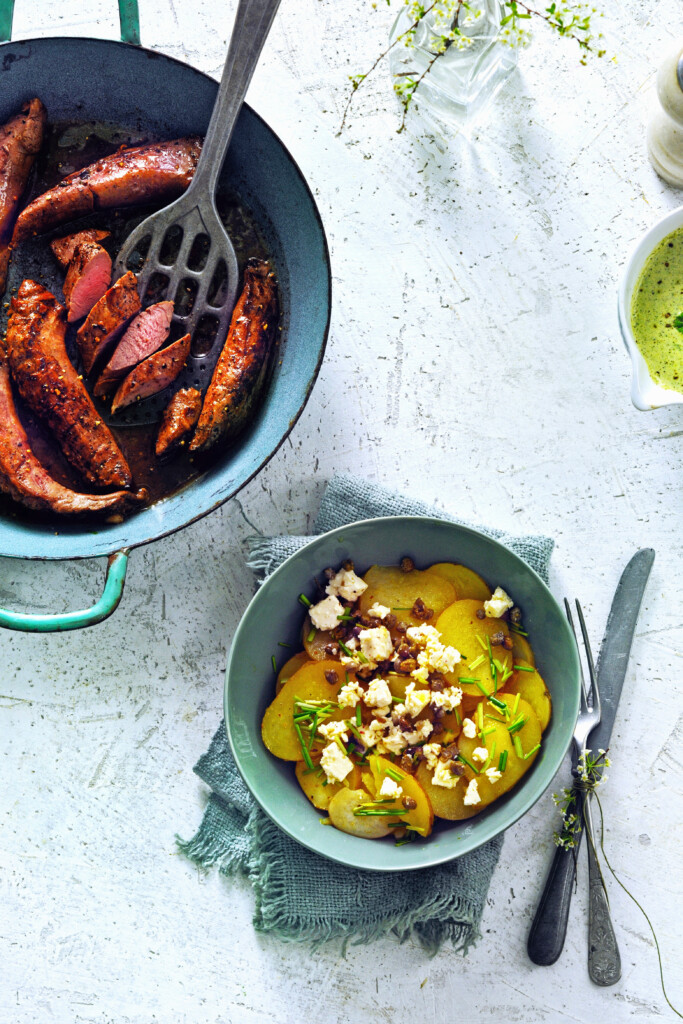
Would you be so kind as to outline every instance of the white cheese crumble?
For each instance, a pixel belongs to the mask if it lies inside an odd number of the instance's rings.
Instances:
[[[488,758],[489,754],[487,748],[482,746],[474,749],[472,753],[472,759],[481,763],[485,762]]]
[[[484,602],[484,610],[487,617],[496,618],[500,618],[506,611],[514,606],[514,602],[509,596],[501,587],[497,587],[493,594],[491,599]]]
[[[402,753],[409,741],[406,735],[392,723],[387,723],[386,731],[378,742],[377,748],[380,753],[390,752],[388,753],[398,754]]]
[[[396,783],[397,782],[388,776],[386,776],[383,781],[378,794],[380,798],[386,798],[399,799],[403,794],[403,790],[401,786]]]
[[[444,709],[445,711],[450,712],[460,705],[462,700],[462,690],[458,687],[447,687],[442,691],[435,691],[431,693],[431,702],[435,707]]]
[[[462,729],[463,735],[467,738],[471,739],[475,738],[477,732],[475,723],[472,719],[468,718],[464,718],[462,724]]]
[[[493,766],[485,769],[485,774],[491,783],[494,783],[499,780],[502,776],[500,770]]]
[[[325,630],[332,630],[339,626],[339,618],[344,612],[344,608],[336,596],[330,596],[310,607],[309,614],[313,625],[316,629]]]
[[[333,740],[339,736],[344,742],[348,742],[348,727],[346,722],[336,720],[323,723],[318,726],[317,732],[329,741]]]
[[[369,707],[383,708],[391,704],[391,691],[385,679],[377,678],[371,681],[363,696],[364,703]]]
[[[355,708],[358,703],[362,698],[365,693],[359,683],[355,680],[351,680],[342,686],[338,694],[337,700],[340,707],[348,707]]]
[[[363,743],[366,748],[374,747],[378,742],[382,736],[386,728],[386,723],[375,719],[366,726],[361,726],[358,731]]]
[[[391,612],[390,608],[379,603],[375,602],[367,611],[367,615],[374,618],[383,619],[387,617]]]
[[[478,791],[477,779],[472,779],[469,783],[463,799],[464,805],[469,806],[474,805],[481,802],[481,798]]]
[[[436,767],[437,761],[442,748],[442,745],[438,743],[427,743],[422,748],[422,754],[424,755],[428,768],[432,770]]]
[[[331,743],[323,749],[320,763],[328,779],[334,781],[342,782],[353,769],[353,763],[342,751],[336,743]]]
[[[426,683],[430,673],[448,673],[453,671],[456,664],[462,659],[460,654],[453,646],[445,646],[441,641],[441,635],[435,627],[426,625],[408,628],[406,635],[411,640],[423,648],[417,655],[418,668],[410,674],[417,681]]]
[[[405,633],[408,638],[423,647],[429,641],[439,641],[441,636],[439,632],[434,626],[423,624],[419,626],[409,627]]]
[[[365,657],[371,662],[376,663],[389,659],[393,654],[393,645],[390,634],[385,626],[380,626],[362,630],[359,632],[360,648]]]
[[[433,724],[427,719],[417,722],[415,731],[404,733],[404,737],[408,744],[414,745],[415,744],[423,741],[429,737],[433,730]]]
[[[459,777],[450,771],[450,762],[438,761],[434,770],[432,781],[433,785],[449,789],[454,789],[458,785]]]
[[[414,718],[418,716],[430,702],[432,694],[429,689],[415,690],[415,683],[412,682],[407,685],[405,695],[405,712],[410,716]]]
[[[340,569],[330,581],[326,589],[327,594],[341,597],[349,601],[354,601],[364,593],[368,585],[352,570]]]

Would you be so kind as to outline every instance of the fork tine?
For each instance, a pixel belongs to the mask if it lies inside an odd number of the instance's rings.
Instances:
[[[568,621],[573,634],[579,655],[579,668],[581,683],[581,709],[584,710],[587,706],[587,701],[588,693],[585,679],[576,630],[573,619],[570,605],[566,597],[564,600],[565,609]]]
[[[599,713],[601,709],[599,689],[597,685],[597,681],[593,656],[586,625],[581,607],[578,600],[575,601],[585,647],[590,679],[591,687],[588,699],[590,709],[596,708]]]

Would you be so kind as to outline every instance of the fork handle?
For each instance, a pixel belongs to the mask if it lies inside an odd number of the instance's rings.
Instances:
[[[588,971],[591,979],[596,985],[607,986],[615,984],[621,978],[621,963],[619,950],[611,919],[607,895],[597,859],[589,797],[585,802],[584,817],[587,836],[589,881]]]
[[[190,186],[185,195],[201,193],[213,196],[234,127],[264,44],[281,0],[239,0],[229,47],[217,95],[196,171]]]
[[[576,837],[576,846],[573,850],[557,846],[534,919],[528,936],[527,951],[532,962],[541,966],[549,966],[556,962],[562,951],[566,935],[568,919],[576,872],[576,863],[583,830]],[[574,789],[573,794],[573,805],[572,812],[581,820],[584,801],[584,792]]]

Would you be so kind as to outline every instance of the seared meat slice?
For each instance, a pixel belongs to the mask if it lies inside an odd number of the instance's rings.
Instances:
[[[61,223],[84,215],[98,209],[130,206],[152,201],[163,202],[177,197],[187,188],[195,172],[201,149],[201,140],[195,136],[171,141],[154,143],[131,148],[122,147],[117,152],[66,177],[56,186],[32,201],[22,212],[17,221],[12,244],[17,244],[27,237],[47,231]]]
[[[278,303],[276,278],[266,262],[251,258],[245,271],[244,287],[233,313],[226,341],[207,390],[197,428],[190,446],[191,451],[206,450],[219,441],[233,437],[243,428],[259,397],[266,379],[278,327]]]
[[[26,279],[11,303],[6,340],[8,361],[13,378],[22,397],[33,411],[46,422],[58,439],[66,457],[90,483],[104,488],[128,488],[132,481],[130,470],[110,431],[101,419],[68,357],[64,341],[66,330],[64,310],[53,295],[36,282]]]
[[[95,385],[94,392],[98,396],[103,395],[114,388],[119,380],[135,366],[154,352],[161,348],[168,336],[172,320],[174,303],[166,300],[155,304],[142,311],[132,322],[119,342],[109,362]]]
[[[199,418],[202,403],[201,392],[193,388],[179,389],[171,400],[164,413],[155,445],[155,452],[158,457],[165,455],[185,442],[187,437]]]
[[[93,495],[75,492],[56,481],[39,462],[32,450],[27,436],[18,416],[12,392],[9,371],[4,352],[0,347],[0,489],[22,505],[34,510],[44,510],[67,515],[91,512],[112,514],[122,511],[130,504],[148,499],[144,490],[136,494],[121,490],[107,494]]]
[[[93,229],[86,229],[79,232],[55,239],[50,242],[50,247],[54,255],[60,264],[66,269],[73,258],[75,250],[79,243],[84,242],[91,242],[98,243],[110,237],[110,232],[105,230]]]
[[[109,288],[112,271],[112,262],[108,252],[95,242],[82,241],[76,247],[69,265],[63,288],[68,311],[68,322],[72,323],[84,318]]]
[[[77,343],[87,375],[91,372],[99,357],[104,354],[121,334],[132,317],[139,312],[141,305],[137,289],[137,277],[129,270],[107,291],[91,310],[86,320],[77,333]]]
[[[120,385],[113,399],[111,411],[115,413],[122,408],[158,393],[168,386],[177,378],[185,363],[190,351],[191,334],[188,334],[160,351],[154,353],[132,370]]]
[[[0,293],[4,292],[10,256],[10,242],[21,199],[35,158],[41,148],[46,120],[46,110],[40,99],[35,98],[22,107],[22,111],[10,119],[0,130]]]

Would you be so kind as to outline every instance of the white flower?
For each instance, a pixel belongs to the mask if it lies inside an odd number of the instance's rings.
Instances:
[[[328,631],[336,628],[339,624],[339,618],[344,612],[344,608],[336,596],[330,596],[314,605],[309,609],[309,613],[313,626],[317,629]]]
[[[472,779],[469,783],[463,801],[464,805],[468,806],[477,804],[482,801],[478,791],[477,779]]]
[[[388,798],[397,799],[403,795],[403,790],[401,786],[396,783],[393,779],[388,776],[386,776],[383,781],[378,794],[380,798]]]
[[[351,570],[341,569],[336,574],[330,581],[326,589],[327,594],[341,597],[348,601],[355,601],[367,588],[367,584]]]

